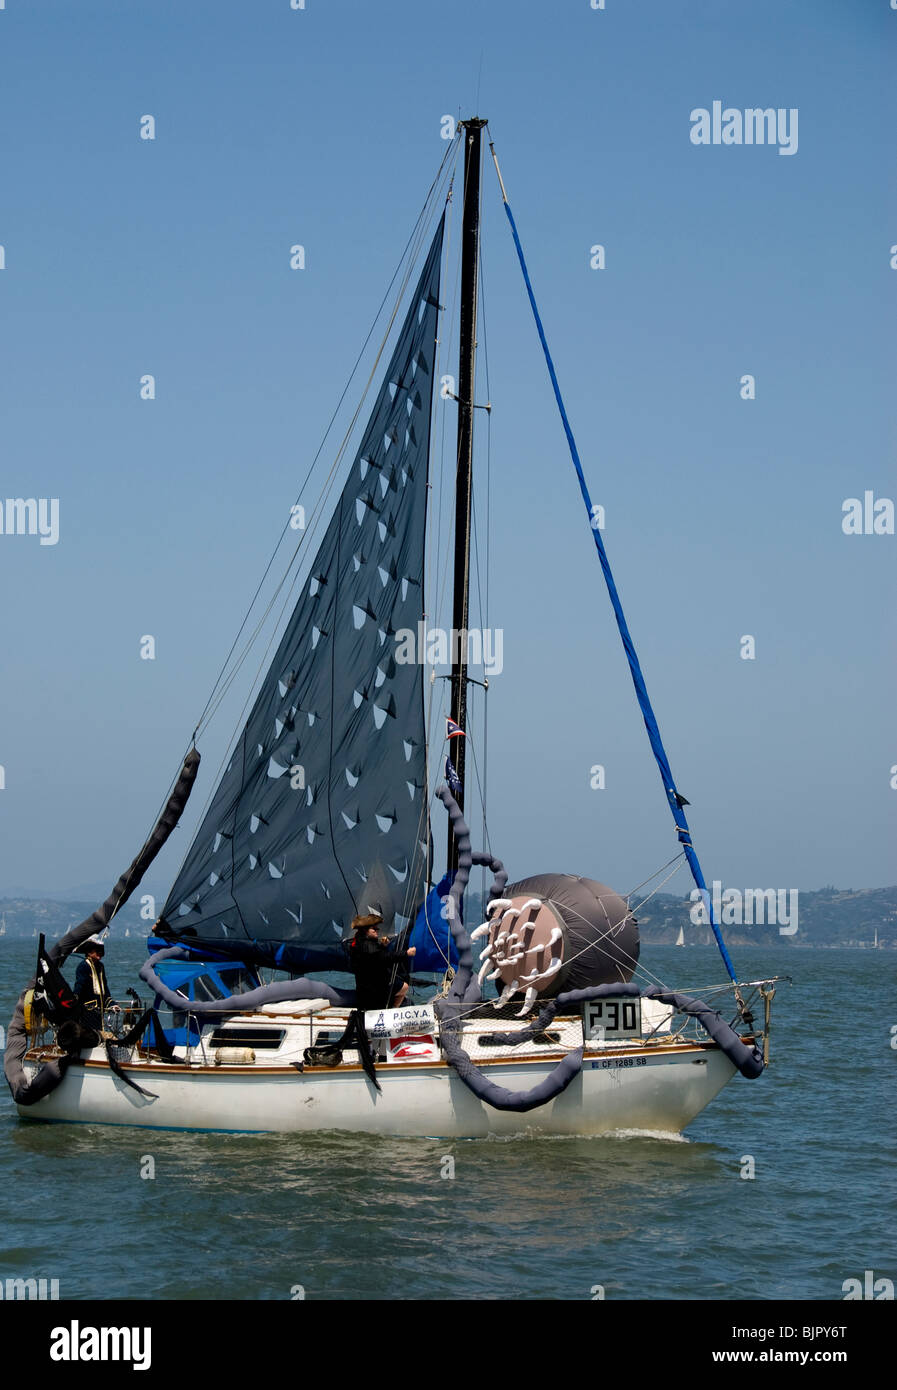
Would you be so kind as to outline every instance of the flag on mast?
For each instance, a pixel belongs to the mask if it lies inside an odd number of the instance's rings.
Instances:
[[[450,718],[446,716],[446,738],[449,740],[455,737],[462,737],[466,736],[465,731],[454,721]]]
[[[451,759],[447,757],[445,763],[445,776],[448,787],[453,796],[457,798],[463,791],[462,785]]]

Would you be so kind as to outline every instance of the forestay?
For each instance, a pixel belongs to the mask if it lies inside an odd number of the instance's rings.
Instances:
[[[388,925],[403,926],[425,895],[428,830],[422,666],[395,662],[397,630],[415,627],[422,616],[428,458],[443,231],[441,220],[342,494],[246,724],[163,910],[163,919],[177,934],[190,927],[205,939],[236,938],[332,946],[343,937],[352,915],[378,909]]]

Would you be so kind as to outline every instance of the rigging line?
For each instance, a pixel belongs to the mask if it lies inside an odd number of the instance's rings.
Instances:
[[[713,1000],[732,990],[732,983],[709,986],[690,986],[682,991],[700,998],[705,1002],[709,1003]]]
[[[301,550],[307,551],[323,515],[325,506],[333,487],[339,467],[357,423],[372,382],[376,375],[386,344],[402,303],[429,225],[429,221],[422,225],[414,248],[405,271],[398,295],[364,390],[348,426],[315,505],[311,522],[298,541],[286,570],[248,641],[240,658],[223,685],[209,717],[213,717],[252,647],[292,569]],[[279,547],[289,523],[287,524],[278,543]],[[207,708],[213,700],[211,696]]]
[[[482,810],[483,842],[491,854],[492,850],[488,822],[487,799],[489,708],[488,688],[483,689],[483,718],[482,727],[483,751],[482,784],[480,788]],[[487,522],[486,588],[487,592],[487,610],[484,616],[484,623],[488,628],[488,582],[489,560],[489,535]],[[486,865],[482,867],[481,888],[484,900],[486,895]],[[476,759],[474,760],[479,782],[479,771]],[[488,494],[488,460],[487,462],[487,496]],[[491,428],[487,428],[487,433],[491,432]]]
[[[303,542],[307,550],[324,514],[324,507],[336,480],[336,475],[357,420],[356,414],[342,443],[330,471],[326,484],[309,527],[296,549],[284,574],[272,593],[264,611],[237,662],[222,685],[209,717],[208,723],[220,707],[259,636],[279,596],[286,585]],[[255,688],[255,683],[264,668],[272,645],[279,632],[284,613],[292,602],[292,595],[303,578],[301,561],[289,583],[280,613],[272,629],[267,645],[250,686],[249,694],[243,708],[244,712]],[[240,723],[239,718],[231,738],[236,736]]]
[[[475,360],[470,382],[471,399],[463,404],[470,410],[470,455],[468,461],[466,482],[465,527],[468,527],[473,495],[473,450],[476,386]],[[470,538],[468,533],[464,538],[463,555],[463,572],[461,578],[461,592],[463,596],[464,618],[468,619],[470,582]],[[462,659],[459,640],[459,666],[457,684],[457,694],[459,709],[466,708],[467,695],[466,684],[468,678],[466,653]],[[476,294],[472,305],[471,326],[472,337],[471,354],[475,353],[477,325],[478,295],[478,262],[473,266]],[[478,146],[477,163],[477,188],[478,202],[475,216],[478,227],[481,219],[483,192],[479,176],[482,156]],[[456,514],[455,521],[457,547],[459,520]],[[461,469],[460,439],[459,435],[458,469]],[[456,687],[454,678],[450,683],[453,698]],[[468,189],[465,183],[465,208],[467,203]],[[457,586],[457,572],[455,572],[453,588]]]
[[[424,922],[430,931],[426,907],[430,889],[429,876],[429,851],[424,871],[422,890],[423,899],[419,907],[415,909],[417,894],[409,867],[408,881],[402,901],[403,911],[402,915],[409,918],[407,925],[398,932],[397,937],[407,930],[409,941],[417,919],[418,911],[424,909]],[[435,792],[429,799],[422,794],[416,843],[419,842],[422,829],[422,821],[426,822],[428,852],[431,839],[430,830],[430,813],[435,796]],[[395,962],[391,976],[390,993],[391,999],[399,963]],[[409,963],[408,971],[409,987],[409,997],[414,987],[411,983],[413,965]],[[429,783],[424,783],[425,792]]]
[[[447,399],[440,394],[439,399],[442,403],[440,410],[441,425],[439,435],[439,464],[438,469],[436,542],[430,568],[429,601],[432,605],[430,615],[437,627],[442,614],[447,580],[447,565],[448,547],[443,547],[443,515],[446,508],[446,483],[448,472],[445,464]],[[452,300],[452,312],[448,320],[448,338],[444,345],[440,337],[440,350],[443,368],[449,363],[454,333],[455,307],[457,303],[459,267],[456,263]],[[426,739],[428,750],[432,737],[436,679],[434,663],[428,677],[429,688],[426,729]],[[442,779],[438,772],[434,777],[432,791],[428,780],[429,804],[431,811],[435,798],[435,784]],[[428,814],[428,850],[433,844],[431,819]],[[450,262],[447,248],[446,265]],[[443,574],[440,580],[440,565]]]
[[[333,829],[332,812],[330,796],[330,784],[328,780],[328,817],[330,828],[333,857],[339,869],[347,890],[357,910],[358,904],[344,872],[337,853]],[[342,537],[342,496],[340,502],[340,521],[337,534],[337,576],[339,576],[339,556]],[[431,408],[428,414],[428,442],[427,453],[429,458],[429,444],[432,416],[433,395],[435,388],[435,373],[431,388]],[[333,702],[335,647],[335,641],[331,645],[331,708]],[[331,717],[330,724],[330,762],[332,762],[333,721]],[[334,605],[338,600],[339,579],[337,577],[337,588],[334,600]],[[379,658],[375,658],[375,665],[379,663]],[[434,364],[436,354],[434,341]],[[395,318],[398,306],[392,317]],[[425,576],[422,572],[422,585]],[[422,237],[421,244],[427,239]],[[410,891],[410,884],[406,894]]]
[[[416,855],[421,832],[421,819],[426,815],[426,863],[424,867],[424,895],[425,899],[429,886],[430,853],[432,840],[427,796],[430,775],[429,758],[429,740],[425,723],[424,734],[425,773],[421,799],[421,809],[414,849]],[[438,399],[436,389],[438,377],[437,368],[439,356],[439,309],[437,309],[434,337],[433,370],[426,450],[427,467],[429,472],[429,462],[433,445],[433,435]],[[409,864],[409,879],[403,898],[403,907],[409,910],[401,915],[412,917],[416,892]],[[425,492],[426,519],[425,524],[425,535],[429,525],[430,513],[429,498]],[[425,668],[422,652],[418,651],[417,656],[423,685]],[[426,569],[422,574],[422,609],[426,606],[425,586],[426,582]],[[439,271],[437,301],[441,296],[442,280],[441,265]],[[421,708],[424,712],[424,692],[421,688]],[[427,700],[432,698],[432,684]]]
[[[328,824],[330,832],[332,857],[338,868],[350,899],[355,909],[355,916],[358,912],[358,903],[340,860],[337,850],[333,826],[332,799],[331,791],[332,785],[333,746],[335,721],[333,715],[335,698],[336,624],[334,621],[330,642],[331,655],[330,668],[330,700],[329,741],[327,791]],[[339,602],[341,565],[343,496],[341,494],[337,515],[335,584],[332,597],[332,611],[335,617]]]
[[[437,584],[434,599],[437,606],[434,613],[438,624],[446,602],[450,560],[453,554],[453,549],[447,537],[442,560],[442,578],[439,580],[437,567]],[[443,435],[440,463],[441,479],[440,506],[440,529],[442,529],[443,510],[450,511],[451,501],[445,502],[445,492],[451,488],[452,477],[445,465],[444,452],[446,430]],[[455,309],[458,302],[461,261],[460,256],[456,262],[453,292],[453,304],[449,338],[446,350],[446,357],[450,355],[454,341]],[[470,172],[465,168],[464,174],[462,208],[467,195],[467,178]],[[451,629],[451,622],[443,625]]]
[[[272,645],[295,584],[295,578],[283,604],[281,611],[259,663],[240,712],[237,717],[233,731],[227,740],[225,750],[211,783],[209,792],[200,812],[197,823],[197,834],[218,790],[222,771],[229,760],[236,751],[239,732],[246,722],[246,711],[254,697],[255,687],[259,674],[264,668]],[[179,877],[189,855],[193,841],[191,837],[177,871],[174,881]],[[273,597],[266,611],[265,618],[271,609],[278,590]],[[248,655],[248,648],[241,658],[240,666]],[[222,692],[219,702],[225,696]]]
[[[426,678],[427,686],[426,716],[424,716],[424,758],[426,762],[426,778],[421,806],[421,815],[426,833],[427,856],[426,871],[424,875],[424,899],[432,884],[434,846],[433,827],[433,808],[438,777],[433,775],[430,756],[430,748],[435,692],[435,672],[431,670]],[[434,391],[433,408],[433,429],[439,433],[439,461],[437,497],[437,524],[433,548],[427,547],[427,582],[423,606],[425,620],[429,616],[427,608],[431,595],[436,603],[434,574],[438,578],[438,559],[442,533],[442,504],[444,500],[444,487],[445,427],[445,399]],[[434,358],[439,378],[451,345],[452,316],[449,320],[449,344],[444,345],[441,334],[437,334],[437,353]],[[451,243],[451,217],[449,217],[444,263],[448,268]],[[432,443],[427,452],[428,467],[435,451]],[[427,522],[430,526],[433,509],[427,506]],[[425,667],[424,652],[418,652],[421,665]],[[426,642],[427,624],[424,620],[424,642]],[[458,293],[458,277],[455,281],[455,298]],[[428,485],[432,494],[435,486],[431,480]]]
[[[427,861],[425,869],[424,899],[432,885],[430,877],[430,849],[433,839],[431,821],[433,807],[436,800],[435,787],[430,788],[429,773],[422,789],[421,806],[418,823],[418,841],[425,833],[427,849]],[[410,882],[404,899],[404,906],[412,906],[411,896],[412,886]],[[428,700],[428,712],[432,705],[434,682],[427,682],[431,685]],[[429,764],[429,739],[425,744]]]
[[[468,737],[468,748],[471,754],[471,759],[474,769],[477,787],[479,791],[483,810],[484,842],[490,853],[492,852],[486,820],[484,793],[483,785],[481,781],[475,742]],[[487,900],[484,886],[483,895],[484,905]],[[485,704],[485,691],[484,693],[484,706]],[[488,869],[488,865],[483,867]]]
[[[440,396],[440,448],[437,495],[437,531],[434,557],[431,562],[429,591],[432,608],[431,616],[437,625],[441,614],[447,571],[443,565],[442,585],[439,580],[440,558],[443,535],[443,517],[447,471],[445,465],[447,398]],[[432,881],[429,877],[433,870],[434,839],[432,825],[432,813],[435,801],[435,787],[442,778],[442,770],[434,771],[429,763],[429,748],[432,740],[436,682],[434,666],[429,669],[426,727],[426,740],[428,763],[427,837],[428,889]],[[457,302],[458,286],[458,267],[456,266],[448,340],[444,345],[440,338],[440,351],[443,367],[447,365],[451,350],[454,327],[454,307]],[[430,781],[431,772],[433,776],[432,787]],[[436,879],[442,876],[437,873]]]
[[[311,525],[298,543],[287,569],[273,593],[236,665],[222,687],[209,718],[216,713],[247,657],[286,583],[303,542],[310,538],[324,513],[324,504],[332,489],[336,473],[355,425],[405,294],[421,245],[426,238],[426,226],[404,275],[397,300],[362,397],[332,465],[324,491],[319,498]],[[238,717],[197,822],[199,828],[217,791],[221,772],[235,748],[237,737],[245,721],[246,710],[255,696],[255,689],[260,673],[265,669],[268,657],[301,574],[301,564],[293,576]],[[179,865],[175,880],[180,875],[192,846],[192,838]]]
[[[285,612],[291,600],[291,595],[299,575],[293,579],[256,670],[233,730],[226,743],[225,751],[210,785],[210,789],[197,821],[197,834],[219,788],[219,784],[223,768],[236,752],[241,729],[245,727],[247,707],[256,699],[255,688],[259,675],[265,668],[269,654]],[[194,836],[186,848],[174,881],[177,881],[191,850]],[[284,577],[271,599],[259,627],[273,608],[275,599],[285,581]],[[247,657],[250,647],[246,648],[240,660],[240,667]],[[236,672],[229,678],[227,689],[232,683]],[[221,692],[218,705],[224,697],[225,691]]]
[[[432,617],[438,624],[444,586],[444,577],[443,538],[444,534],[443,517],[447,506],[445,497],[447,472],[445,461],[446,440],[448,433],[447,425],[448,397],[440,393],[441,427],[440,431],[437,497],[437,516],[436,543],[431,565],[430,597],[433,604]],[[452,294],[452,311],[448,323],[448,339],[445,345],[440,342],[440,347],[443,351],[442,364],[443,369],[449,364],[453,338],[454,320],[458,289],[458,269],[456,264],[454,284]],[[448,253],[445,261],[448,266]],[[440,581],[440,572],[443,577]]]
[[[695,987],[690,987],[684,992],[700,998],[709,1003],[712,998],[731,992],[735,986],[735,981],[724,984]],[[643,981],[659,986],[664,992],[669,992],[669,986],[659,977],[637,962],[633,974],[639,976]],[[476,1014],[489,999],[480,999],[479,1001],[459,1008],[459,1017],[467,1017]],[[532,1013],[549,1001],[542,998],[533,1007]],[[687,1026],[690,1020],[686,1019],[676,1032],[677,1037]],[[622,955],[629,955],[624,951]],[[577,957],[570,957],[571,961]]]
[[[634,956],[617,943],[616,949],[618,954],[614,954],[604,948],[599,941],[592,941],[572,956],[564,960],[565,965],[571,964],[588,951],[594,949],[611,960],[619,966],[619,956],[632,963],[632,974],[668,989],[667,984],[659,977],[642,964],[638,956]],[[590,925],[587,918],[569,905],[566,905],[566,911],[576,916],[587,925]],[[614,933],[626,922],[625,918],[611,926],[605,935]]]
[[[337,473],[353,433],[372,382],[375,376],[390,333],[404,298],[422,243],[426,239],[425,235],[419,239],[407,269],[382,342],[373,365],[364,391],[342,440],[315,506],[311,522],[299,540],[285,572],[270,599],[237,663],[222,686],[209,718],[216,713],[265,623],[280,593],[287,581],[301,549],[309,550],[311,541],[325,513],[325,507],[336,480]],[[295,585],[302,567],[300,562],[289,588]],[[270,650],[270,640],[266,651]]]
[[[446,968],[450,968],[451,964],[450,957],[446,955],[441,943],[434,931],[430,923],[429,894],[425,897],[423,905],[424,921],[429,937],[442,959]],[[441,918],[441,910],[440,908],[439,915]],[[446,932],[447,938],[450,933]]]
[[[411,865],[409,861],[408,879],[402,899],[403,916],[411,918],[408,925],[412,927],[416,916],[415,906],[419,892],[423,892],[424,901],[429,890],[428,874],[429,866],[429,854],[423,868],[423,883],[421,889],[415,887],[416,880],[411,872]],[[425,782],[421,798],[421,809],[419,815],[414,854],[416,854],[418,845],[425,842],[420,838],[424,831],[424,817],[429,825],[428,804],[427,798],[423,793],[426,789],[427,783]],[[429,838],[426,843],[429,850]]]
[[[703,872],[693,845],[681,798],[676,786],[625,617],[599,528],[592,528],[592,533],[651,746],[660,772],[678,836],[698,888],[709,898]],[[557,404],[588,517],[591,525],[594,513],[577,448],[565,407],[530,279],[519,236],[501,176],[493,144],[490,144],[503,201]],[[735,982],[736,973],[715,917],[711,902],[709,915],[712,928],[729,975]]]
[[[681,862],[671,869],[670,873],[663,879],[658,884],[635,908],[631,909],[634,913],[640,911],[644,906],[663,886],[667,882],[679,872],[682,867]]]
[[[702,996],[718,995],[724,993],[730,992],[732,988],[731,982],[714,982],[716,983],[700,986],[689,986],[689,992],[700,992]]]
[[[452,548],[447,539],[442,552],[442,571],[440,579],[438,555],[436,565],[436,583],[433,595],[433,616],[438,628],[445,611],[449,576],[449,564],[452,553]],[[443,512],[450,507],[446,499],[446,492],[451,486],[450,471],[445,462],[447,429],[443,427],[440,450],[439,529],[439,542],[444,534],[443,521]],[[445,350],[446,362],[450,357],[453,345],[456,316],[455,310],[458,300],[460,272],[460,256],[456,263],[452,299],[452,313],[450,321],[449,336]],[[435,679],[431,679],[431,697],[428,721],[428,741],[432,739],[432,712],[434,696]],[[434,794],[436,783],[442,780],[441,771],[434,779]],[[444,701],[440,699],[440,710],[444,712]],[[430,676],[435,677],[435,662]],[[451,630],[451,621],[447,626]],[[431,802],[436,800],[433,794]],[[437,874],[437,881],[442,876]],[[442,712],[439,717],[445,717]]]
[[[472,496],[472,522],[474,557],[474,569],[476,574],[477,596],[481,620],[485,625],[482,584],[482,575],[479,555],[476,499]],[[483,294],[481,289],[478,319],[479,325],[477,335],[478,347],[481,340],[483,345],[484,357],[487,357],[486,340],[486,329]],[[482,285],[482,258],[480,254],[480,281]],[[488,373],[487,374],[487,403],[489,400]],[[487,409],[487,420],[492,412]],[[480,252],[483,239],[480,239]],[[485,543],[488,544],[488,531]],[[474,397],[476,393],[474,385]]]
[[[247,938],[251,940],[249,931],[235,893],[236,873],[235,848],[237,829],[237,815],[239,807],[239,797],[234,805],[233,811],[231,845],[231,874],[229,887],[231,898],[239,918],[240,924]],[[246,757],[246,740],[245,735],[241,740],[242,747],[241,752],[242,758],[241,788],[245,781]]]
[[[603,947],[600,942],[592,941],[578,952],[564,961],[565,965],[572,963],[588,950],[594,949],[611,959],[616,966],[620,965],[620,956],[633,963],[633,975],[660,987],[665,991],[669,988],[665,981],[641,964],[638,959],[617,944],[618,955],[614,955]],[[482,999],[460,1010],[460,1014],[472,1013],[481,1008],[482,1004],[490,1001]],[[582,914],[567,904],[565,910],[572,913],[589,926],[588,919]],[[615,932],[625,922],[625,918],[608,930]],[[556,912],[560,911],[550,898],[546,900]],[[720,988],[732,989],[731,985]],[[540,1003],[544,1004],[547,1000],[543,999]]]
[[[432,771],[429,752],[430,744],[429,730],[432,726],[432,716],[435,682],[428,677],[428,688],[425,730],[425,741],[427,768],[427,778],[424,790],[426,794],[422,799],[427,808],[426,831],[427,857],[426,876],[428,889],[432,882],[433,837],[431,815],[433,802],[435,798],[435,791],[431,791],[431,779]],[[435,786],[436,777],[433,781]]]
[[[432,790],[428,788],[428,794],[426,804],[427,821],[429,825],[436,800],[435,789],[435,785]],[[428,880],[428,889],[434,885],[433,880]],[[429,839],[432,840],[432,834]],[[423,807],[422,812],[423,815]]]
[[[485,271],[482,248],[484,243],[481,237],[479,246],[480,254],[480,274],[483,335],[483,350],[487,401],[490,407],[486,415],[486,467],[485,490],[486,498],[485,577],[485,597],[484,626],[488,627],[491,608],[490,597],[491,545],[491,486],[492,402],[488,349],[488,335],[486,329],[486,304]],[[482,802],[484,843],[491,852],[487,818],[488,734],[489,708],[488,691],[483,692],[483,763],[481,796]],[[482,869],[482,889],[484,901],[486,896],[486,865]]]
[[[478,245],[479,287],[479,303],[478,320],[482,326],[482,357],[484,370],[487,408],[486,413],[486,447],[485,502],[486,516],[483,567],[480,563],[476,507],[473,516],[474,543],[477,571],[477,588],[483,629],[488,628],[490,605],[491,523],[491,453],[492,431],[491,384],[489,363],[486,300],[486,283],[484,253],[484,238],[480,237]],[[483,754],[481,779],[475,749],[472,754],[481,802],[483,833],[483,842],[491,853],[491,843],[488,826],[487,797],[488,757],[488,729],[489,709],[488,692],[483,690]],[[487,865],[481,866],[481,891],[484,904],[487,898]],[[483,569],[485,573],[485,606],[481,586]]]
[[[441,179],[452,148],[450,144],[446,150],[436,175],[426,195],[422,209],[403,250],[368,332],[325,431],[324,435],[301,485],[297,499],[302,496],[340,410],[381,315],[411,244],[414,240],[422,221],[429,222],[431,214],[427,211],[434,192]],[[288,520],[284,525],[261,579],[210,693],[208,700],[196,724],[197,731],[202,723],[220,681],[248,620],[253,607],[290,525]]]
[[[641,972],[643,977],[667,988],[666,984],[640,963],[638,957],[633,956],[617,943],[615,948],[619,955],[614,955],[603,947],[600,941],[591,940],[573,955],[564,960],[564,965],[571,964],[588,951],[594,949],[607,956],[618,965],[620,956],[633,963],[633,974]],[[562,913],[560,906],[549,897],[543,900],[551,905],[554,912],[563,920],[564,912],[573,915],[588,926],[592,925],[587,917],[571,905],[566,904]],[[630,914],[628,907],[625,916],[613,925],[608,921],[608,930],[605,935],[617,933],[624,924]]]
[[[458,1018],[463,1019],[476,1015],[485,1004],[495,1002],[490,998],[483,998],[471,1004],[458,1006]],[[644,981],[660,986],[664,991],[668,991],[669,987],[657,977],[652,977],[650,973],[643,970]],[[537,1014],[540,1008],[550,1001],[551,997],[543,997],[535,1002],[530,1012],[530,1019]],[[432,998],[439,998],[439,992]],[[508,1003],[510,1004],[518,1002],[514,1000]],[[687,1026],[688,1019],[683,1026]],[[619,964],[619,960],[614,963]],[[498,1015],[497,1019],[502,1016]]]
[[[431,465],[436,450],[432,447],[428,454],[428,484],[432,498],[435,489],[436,517],[435,537],[432,530],[434,508],[428,505],[427,513],[429,532],[427,548],[427,578],[423,606],[425,620],[430,602],[437,605],[440,548],[442,543],[442,524],[445,474],[444,465],[447,411],[446,399],[441,393],[434,395],[433,410],[439,442],[438,486],[433,485],[434,471]],[[440,381],[449,357],[454,326],[454,306],[457,302],[458,282],[458,271],[456,266],[452,315],[446,320],[444,308],[437,311],[443,316],[438,322],[439,327],[448,324],[448,339],[445,344],[439,331],[436,359]],[[426,792],[430,791],[432,770],[430,760],[430,731],[432,727],[435,679],[432,670],[429,675],[425,722]],[[453,224],[453,191],[456,170],[453,170],[447,200],[446,233],[444,263],[446,271],[450,264]],[[426,827],[427,889],[430,885],[434,847],[432,825],[429,804],[425,798],[427,809]],[[459,139],[455,145],[456,162],[462,144]],[[438,617],[434,607],[433,617]]]
[[[449,561],[453,554],[453,547],[447,543],[445,551],[443,585],[443,597],[447,588]],[[467,169],[465,161],[462,208],[466,205],[468,194],[468,180],[472,170]],[[456,269],[455,294],[457,303],[458,284],[462,267],[462,258],[459,257]],[[454,525],[457,528],[458,518],[453,517]],[[449,487],[454,479],[449,478]],[[482,190],[479,195],[482,201]],[[456,468],[457,473],[457,454],[456,457]],[[451,331],[454,332],[454,323]],[[454,616],[452,613],[452,621]],[[451,623],[447,625],[451,627]]]
[[[434,189],[441,179],[443,169],[451,150],[447,150],[436,176],[425,200],[424,206],[410,235],[348,379],[317,451],[300,488],[299,498],[304,491],[313,470],[320,456],[362,358],[410,247],[418,233],[422,223],[429,221],[431,215],[427,211]],[[206,706],[197,724],[197,730],[201,723],[237,643],[286,533],[290,526],[289,520],[284,526],[258,587],[213,688]],[[356,413],[356,419],[370,385],[370,378]],[[407,270],[405,280],[399,299],[403,293],[408,276]],[[383,349],[381,344],[378,361]],[[389,326],[384,336],[388,336]]]
[[[655,871],[644,880],[623,896],[628,903],[632,895],[648,884],[659,874],[679,859],[685,857],[682,851],[674,856],[665,864]]]
[[[437,591],[437,597],[438,611],[441,613],[446,602],[449,574],[449,562],[453,552],[451,547],[446,543],[444,555],[442,578]],[[463,189],[463,201],[462,206],[466,204],[468,189],[468,178],[471,172],[467,168],[465,159],[465,175]],[[461,268],[460,257],[456,270],[455,288],[454,293],[457,301],[458,281]],[[447,686],[449,705],[449,714],[451,714],[451,682],[447,682]],[[447,625],[451,633],[453,629],[454,614],[451,614],[452,622]],[[443,476],[445,479],[444,460],[444,452],[440,463],[443,468]],[[471,387],[475,395],[475,380]],[[453,520],[456,528],[458,523],[456,516]],[[468,562],[468,583],[469,581],[469,560]],[[479,195],[482,201],[482,188]],[[443,480],[443,490],[446,484]]]
[[[474,557],[474,568],[477,579],[477,595],[481,625],[481,654],[483,660],[485,680],[485,640],[483,636],[487,627],[482,597],[480,560],[479,553],[476,503],[474,498],[472,509],[472,525]],[[484,785],[481,781],[474,753],[474,764],[482,811],[484,841],[491,850],[488,839]],[[484,742],[488,703],[486,690],[483,690],[483,708]],[[486,866],[482,866],[481,875],[482,881],[481,888],[485,898],[485,881],[488,871]],[[469,725],[473,725],[473,703],[471,699]]]

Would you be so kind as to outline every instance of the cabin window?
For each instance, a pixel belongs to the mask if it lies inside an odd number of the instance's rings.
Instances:
[[[224,998],[225,994],[213,976],[209,975],[195,976],[193,983],[194,987],[193,997],[197,1000],[208,1001]]]
[[[231,994],[243,993],[257,988],[261,985],[256,972],[241,966],[236,968],[224,969],[219,968],[218,974],[225,991]],[[220,994],[216,997],[227,997]]]
[[[286,1035],[286,1030],[281,1028],[258,1027],[234,1025],[216,1029],[209,1040],[210,1046],[252,1047],[258,1049],[276,1050],[281,1046]]]

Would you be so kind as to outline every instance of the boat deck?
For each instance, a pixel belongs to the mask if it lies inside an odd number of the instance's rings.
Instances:
[[[217,1071],[279,1071],[300,1069],[306,1072],[330,1072],[359,1069],[363,1063],[357,1049],[343,1048],[341,1062],[335,1067],[310,1065],[305,1059],[305,1049],[337,1042],[349,1022],[350,1010],[331,1007],[321,1000],[319,1007],[278,1005],[203,1022],[199,1040],[191,1045],[175,1045],[171,1062],[138,1043],[128,1048],[113,1046],[116,1061],[130,1069],[213,1069]],[[628,1065],[637,1057],[684,1050],[699,1052],[716,1046],[708,1041],[670,1035],[668,1020],[646,1020],[642,1037],[607,1040],[585,1039],[582,1015],[557,1016],[544,1032],[517,1045],[500,1045],[490,1040],[493,1034],[523,1032],[530,1021],[473,1018],[462,1026],[461,1044],[475,1065],[519,1063],[556,1062],[573,1050],[584,1047],[585,1057]],[[446,1066],[436,1034],[370,1040],[376,1066]],[[37,1064],[62,1055],[56,1046],[38,1046],[28,1051],[27,1060]],[[103,1045],[82,1054],[81,1061],[89,1065],[108,1065]]]

